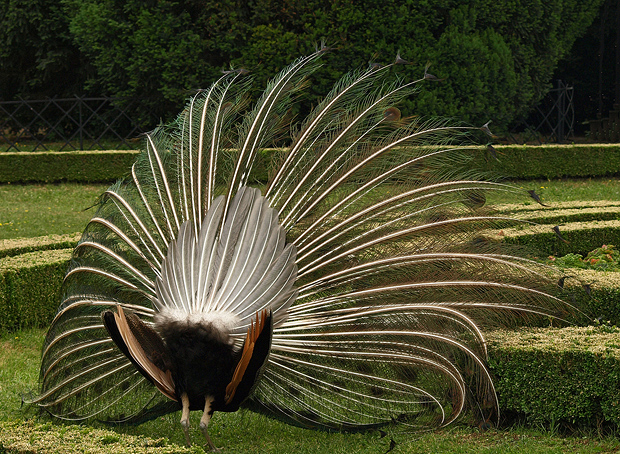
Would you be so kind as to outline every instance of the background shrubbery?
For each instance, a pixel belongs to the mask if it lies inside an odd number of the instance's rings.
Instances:
[[[405,106],[405,113],[450,116],[479,125],[493,118],[495,128],[501,129],[523,117],[548,91],[554,69],[595,17],[602,0],[514,0],[507,2],[476,0],[465,3],[458,0],[367,0],[363,1],[327,0],[236,0],[204,1],[184,0],[104,2],[97,0],[35,0],[28,2],[1,2],[0,11],[3,26],[0,30],[0,98],[89,93],[141,98],[141,102],[131,114],[135,119],[148,108],[165,121],[172,119],[190,92],[207,86],[231,65],[250,69],[258,88],[296,56],[309,53],[322,38],[338,50],[325,58],[325,67],[317,73],[301,107],[308,109],[346,71],[367,65],[369,61],[390,62],[399,51],[414,67],[398,70],[409,78],[421,76],[428,61],[435,75],[447,79],[440,85],[431,85]]]

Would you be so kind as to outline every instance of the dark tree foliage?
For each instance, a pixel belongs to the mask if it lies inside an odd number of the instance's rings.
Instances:
[[[80,48],[98,70],[94,80],[109,95],[126,98],[139,97],[143,107],[151,110],[163,119],[169,119],[171,112],[176,112],[187,95],[197,89],[206,87],[219,75],[219,71],[230,58],[232,52],[238,52],[244,41],[246,20],[240,1],[237,6],[232,2],[222,5],[215,2],[165,0],[161,1],[65,0],[64,4],[70,20],[70,30]]]
[[[76,93],[81,94],[84,77],[88,69],[70,35],[68,28],[68,19],[58,0],[3,0],[0,4],[0,100],[12,100],[18,96],[26,98],[37,98],[45,96],[71,96]]]
[[[446,80],[437,84],[430,82],[404,106],[403,113],[450,116],[472,123],[483,123],[491,119],[495,128],[504,128],[527,115],[530,108],[540,100],[551,86],[551,77],[560,60],[568,53],[574,41],[594,19],[602,0],[473,0],[465,4],[458,0],[68,0],[61,0],[74,42],[96,70],[86,84],[113,96],[140,97],[142,109],[150,109],[165,121],[172,118],[188,95],[197,89],[205,88],[230,66],[249,69],[259,91],[270,77],[295,57],[308,53],[323,38],[337,50],[325,58],[325,65],[314,77],[300,109],[309,108],[345,71],[375,63],[391,62],[398,52],[413,65],[394,72],[411,80],[423,76],[426,64],[431,63],[430,72]]]
[[[446,81],[425,87],[409,105],[406,113],[422,113],[426,115],[445,115],[475,123],[482,123],[492,119],[495,127],[504,127],[526,116],[529,110],[544,97],[551,85],[551,77],[560,59],[566,56],[576,38],[583,33],[596,16],[601,0],[515,0],[499,2],[495,0],[477,0],[465,3],[457,0],[418,0],[414,1],[368,0],[361,2],[348,0],[299,2],[291,1],[259,0],[256,4],[253,24],[250,45],[244,46],[241,57],[235,61],[251,68],[262,82],[275,67],[260,68],[259,63],[273,65],[272,54],[279,55],[278,45],[291,52],[327,36],[329,44],[338,48],[324,73],[316,77],[325,80],[325,84],[316,84],[316,95],[346,70],[368,64],[368,60],[389,61],[399,52],[414,65],[408,71],[407,77],[421,76],[426,63],[432,63],[431,71]]]

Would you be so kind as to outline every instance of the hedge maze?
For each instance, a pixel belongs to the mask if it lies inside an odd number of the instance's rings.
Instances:
[[[620,272],[565,268],[566,278],[561,283],[563,298],[583,311],[585,315],[571,326],[557,327],[551,320],[549,326],[488,333],[489,364],[495,377],[502,410],[509,420],[515,416],[533,423],[577,425],[599,428],[606,425],[620,427],[620,284]],[[70,235],[51,235],[46,237],[0,241],[0,333],[30,327],[45,327],[57,309],[60,286],[74,247],[81,236],[77,233]],[[522,245],[539,251],[539,258],[577,254],[584,255],[604,244],[620,245],[620,200],[592,202],[549,203],[546,208],[535,203],[497,206],[498,212],[538,224],[487,233],[496,240]],[[479,153],[480,166],[516,179],[620,175],[620,146],[595,146],[498,147],[497,169],[489,157]],[[43,156],[41,160],[15,153],[0,153],[0,169],[18,169],[14,172],[0,171],[0,182],[55,181],[110,181],[122,176],[136,152],[78,152]],[[265,152],[265,168],[259,169],[256,179],[264,179],[273,153]],[[560,229],[562,240],[554,230],[557,225]],[[97,165],[83,164],[94,159]]]

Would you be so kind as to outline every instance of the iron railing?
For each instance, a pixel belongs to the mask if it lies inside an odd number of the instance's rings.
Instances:
[[[7,151],[25,151],[48,150],[51,143],[55,150],[75,150],[113,148],[118,149],[135,148],[131,141],[146,131],[144,127],[135,122],[128,113],[135,106],[136,101],[105,97],[88,97],[76,96],[72,98],[52,98],[37,100],[0,101],[0,149]]]
[[[574,92],[573,87],[566,84],[561,80],[557,80],[555,88],[551,89],[542,102],[537,105],[532,113],[527,120],[523,122],[510,132],[524,129],[535,136],[540,143],[545,142],[550,142],[563,143],[568,139],[574,136],[574,126],[575,116],[573,100]]]
[[[120,149],[135,148],[135,139],[158,123],[157,119],[149,113],[151,125],[145,127],[134,120],[129,113],[137,105],[137,101],[106,97],[89,97],[75,96],[71,98],[52,98],[37,100],[0,101],[0,150],[9,151],[24,151],[49,150],[52,143],[55,150],[83,150],[109,148]],[[523,129],[534,134],[539,142],[563,142],[574,134],[574,121],[573,88],[558,80],[556,88],[551,90],[543,102],[536,107],[533,115],[516,129]]]

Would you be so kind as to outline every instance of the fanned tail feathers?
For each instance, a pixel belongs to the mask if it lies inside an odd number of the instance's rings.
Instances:
[[[494,191],[519,192],[509,185],[482,181],[466,165],[470,151],[459,146],[476,129],[442,120],[404,119],[394,104],[415,92],[425,77],[409,82],[395,76],[391,64],[347,74],[300,125],[263,191],[248,186],[256,156],[278,131],[297,92],[302,89],[325,49],[294,62],[273,79],[255,106],[244,115],[249,85],[242,72],[232,72],[192,98],[175,123],[147,135],[145,147],[128,178],[111,187],[103,196],[100,209],[84,233],[64,283],[63,300],[45,341],[41,371],[42,392],[35,402],[55,416],[69,420],[96,418],[114,421],[135,421],[180,407],[169,402],[113,343],[99,314],[128,312],[152,328],[156,314],[204,318],[224,324],[238,349],[256,331],[257,313],[271,312],[273,319],[271,353],[246,406],[303,425],[339,430],[356,430],[389,426],[416,429],[446,425],[474,404],[486,415],[498,415],[497,400],[486,362],[485,329],[543,316],[563,318],[571,309],[553,294],[553,270],[506,252],[503,246],[485,238],[486,231],[516,222],[496,215],[484,206],[486,193]],[[163,376],[161,386],[172,394]]]

